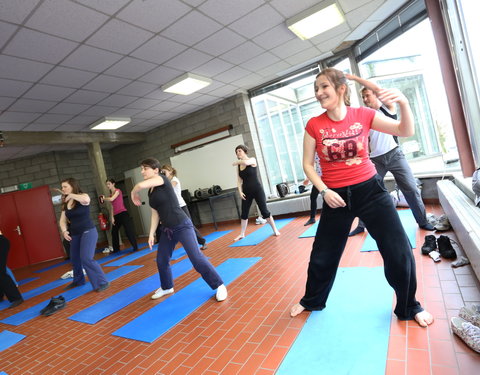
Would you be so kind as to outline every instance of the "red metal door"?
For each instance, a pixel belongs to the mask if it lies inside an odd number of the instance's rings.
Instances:
[[[13,193],[14,196],[23,236],[27,250],[30,264],[34,264],[64,256],[63,248],[60,239],[57,222],[48,185],[35,188]]]
[[[14,196],[11,194],[0,194],[0,227],[5,237],[9,239],[10,243],[10,250],[8,256],[7,263],[10,268],[13,269],[24,267],[31,264],[25,245],[24,238],[21,231],[20,221],[17,212]]]

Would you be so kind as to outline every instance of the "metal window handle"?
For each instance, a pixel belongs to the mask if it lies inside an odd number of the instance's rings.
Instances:
[[[19,225],[17,225],[17,227],[13,230],[17,231],[18,235],[21,236],[22,234],[21,230]]]

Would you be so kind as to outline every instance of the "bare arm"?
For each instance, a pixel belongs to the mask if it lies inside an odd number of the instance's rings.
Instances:
[[[239,165],[248,166],[257,166],[256,159],[253,157],[243,160],[244,159],[239,159],[233,162],[232,165],[235,166]]]
[[[345,74],[346,78],[350,80],[353,80],[357,82],[361,85],[368,89],[373,91],[377,97],[378,97],[381,87],[379,86],[375,83],[369,80],[364,79],[355,75],[349,74]],[[392,103],[387,103],[383,102],[379,97],[379,99],[387,108],[392,114],[396,113],[396,108],[394,104]]]
[[[70,194],[66,195],[65,200],[67,202],[71,200],[75,200],[81,204],[84,205],[89,205],[90,203],[90,198],[88,194],[84,193],[80,194]]]
[[[382,89],[377,93],[379,94],[378,98],[383,102],[390,103],[397,103],[400,109],[400,120],[394,120],[382,115],[378,114],[375,115],[371,128],[378,131],[402,137],[409,137],[415,134],[414,119],[408,100],[398,89]]]
[[[67,225],[67,220],[66,216],[65,211],[62,211],[61,214],[59,222],[63,237],[68,241],[72,240],[71,239],[69,232],[67,229],[68,223]]]
[[[149,236],[148,242],[151,250],[154,244],[154,236],[159,223],[159,217],[158,212],[154,209],[152,207],[151,212],[151,222]]]
[[[104,200],[111,202],[115,200],[119,195],[119,190],[116,190],[111,197],[104,197]]]
[[[236,168],[237,176],[237,186],[240,197],[243,200],[247,199],[246,198],[245,194],[244,194],[242,189],[243,181],[241,177],[239,175],[238,167]]]
[[[162,177],[158,176],[142,181],[136,184],[132,190],[131,193],[131,197],[132,201],[136,206],[140,206],[141,202],[140,198],[138,194],[141,190],[152,188],[158,186],[164,185],[164,181]]]

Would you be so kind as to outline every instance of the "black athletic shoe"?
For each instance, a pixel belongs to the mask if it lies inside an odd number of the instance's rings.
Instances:
[[[365,228],[361,226],[357,226],[354,230],[350,232],[348,236],[351,237],[356,235],[365,231]]]
[[[456,259],[457,255],[453,247],[452,246],[450,238],[447,236],[441,235],[437,240],[439,251],[441,256],[446,259]]]
[[[64,286],[64,290],[68,290],[78,286],[85,285],[83,284],[79,284],[75,282],[73,282],[69,284],[65,287]]]
[[[315,218],[311,218],[303,225],[306,226],[310,225],[315,224],[316,220],[315,222]]]
[[[432,251],[436,250],[437,248],[437,241],[434,235],[429,235],[425,236],[425,241],[421,248],[421,251],[423,255],[427,255]]]
[[[11,303],[8,308],[14,308],[18,306],[24,302],[23,298],[21,298],[12,302]]]
[[[109,288],[110,284],[109,282],[106,283],[101,285],[95,290],[98,292],[104,291],[105,290]]]
[[[66,304],[64,297],[60,295],[59,297],[52,297],[48,305],[40,311],[40,314],[45,316],[49,316],[55,313],[55,312],[64,308]]]

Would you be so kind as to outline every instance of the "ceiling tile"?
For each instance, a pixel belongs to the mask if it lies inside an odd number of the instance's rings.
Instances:
[[[220,73],[221,73],[233,67],[233,64],[217,58],[215,58],[200,66],[194,69],[192,72],[193,73],[201,75],[204,75],[208,77],[213,77]]]
[[[150,110],[159,111],[169,111],[180,105],[181,104],[176,102],[170,101],[164,101],[150,108]]]
[[[302,51],[308,48],[312,48],[312,44],[308,41],[302,41],[298,37],[287,42],[282,45],[272,49],[270,52],[283,59]]]
[[[157,65],[134,58],[127,56],[115,64],[104,72],[105,74],[112,75],[125,78],[136,79],[140,77],[146,73],[154,69]]]
[[[57,126],[72,118],[73,117],[72,115],[62,114],[44,114],[38,118],[33,122],[36,124],[53,124]]]
[[[136,115],[137,118],[144,119],[151,119],[151,118],[160,114],[161,114],[161,112],[152,110],[146,110]]]
[[[0,79],[0,96],[4,96],[19,97],[24,93],[31,87],[32,87],[32,83],[24,82],[13,80],[4,79]]]
[[[90,116],[97,116],[97,119],[104,116],[109,116],[114,112],[118,110],[118,108],[116,107],[105,106],[95,105],[97,106],[93,106],[82,113],[81,115]]]
[[[102,101],[97,104],[101,105],[115,107],[119,108],[129,104],[138,99],[137,97],[123,95],[113,94],[106,98]]]
[[[269,52],[265,52],[246,61],[239,65],[243,68],[254,72],[255,72],[264,68],[279,61],[280,61],[278,57],[275,56]]]
[[[25,19],[37,5],[39,2],[39,0],[33,0],[29,1],[0,1],[0,19],[4,20],[18,24],[22,24]]]
[[[6,54],[54,64],[58,63],[62,60],[79,45],[76,43],[32,30],[21,28],[15,35],[13,39],[7,44],[4,50]]]
[[[27,126],[22,130],[25,131],[35,131],[33,132],[42,131],[52,131],[56,129],[59,125],[60,124],[48,123],[36,123],[36,122]],[[42,147],[35,146],[39,149],[43,151],[40,152],[43,152],[45,146],[40,146]],[[35,150],[35,153],[38,153],[38,150]],[[29,150],[31,150],[30,147]]]
[[[118,11],[121,8],[131,0],[76,0],[76,2],[103,12],[112,15]]]
[[[74,89],[61,87],[42,84],[35,84],[29,91],[24,94],[23,98],[46,100],[53,100],[60,101],[67,97],[75,91]]]
[[[255,73],[251,73],[237,80],[232,82],[231,84],[238,87],[241,87],[247,90],[256,86],[257,86],[256,82],[259,82],[257,81],[263,78]]]
[[[61,63],[64,66],[71,67],[94,72],[101,72],[120,60],[122,56],[118,54],[111,52],[88,46],[82,45]]]
[[[297,0],[293,1],[287,0],[271,0],[270,5],[286,18],[290,18],[307,9],[322,2],[317,0]],[[360,2],[365,0],[353,0]]]
[[[203,64],[212,59],[212,56],[206,54],[202,52],[192,49],[188,49],[177,56],[168,61],[163,65],[185,71],[189,71]]]
[[[195,45],[196,49],[214,56],[218,56],[223,53],[243,43],[246,39],[242,37],[228,28],[224,28],[215,33],[199,43]]]
[[[100,118],[96,116],[79,115],[72,118],[65,122],[64,126],[74,126],[79,125],[88,128],[89,125],[92,124]]]
[[[53,108],[49,110],[49,113],[57,114],[61,114],[76,115],[84,111],[90,107],[90,105],[88,104],[84,104],[64,103],[60,103]]]
[[[258,74],[263,76],[264,77],[269,77],[276,76],[277,78],[277,74],[284,71],[290,67],[291,66],[284,61],[280,61],[256,72]]]
[[[161,33],[161,35],[172,39],[189,46],[193,46],[198,42],[221,29],[223,26],[217,22],[203,15],[197,11],[192,11],[174,23]]]
[[[29,123],[37,118],[42,114],[40,113],[31,113],[21,112],[5,111],[7,112],[3,112],[0,116],[0,123],[2,124],[2,128],[4,123]]]
[[[110,116],[115,117],[132,117],[143,111],[144,110],[139,109],[127,108],[121,108],[116,111],[112,112]],[[130,125],[130,124],[131,123],[127,124]]]
[[[262,33],[254,38],[253,41],[260,46],[268,50],[283,44],[289,41],[297,38],[284,24],[280,24]]]
[[[343,12],[346,13],[350,12],[358,8],[363,7],[367,5],[373,1],[371,0],[337,0]],[[385,0],[380,0],[381,3],[385,2]],[[381,4],[377,4],[378,7]]]
[[[175,42],[165,38],[158,36],[156,36],[130,54],[133,56],[141,59],[160,64],[166,61],[175,56],[186,49],[187,47]]]
[[[25,24],[28,27],[68,39],[76,41],[83,41],[94,31],[100,27],[108,18],[108,16],[70,1],[58,0],[45,0]]]
[[[160,85],[164,84],[182,74],[182,71],[170,68],[163,66],[157,68],[141,77],[140,80],[145,82],[152,83]]]
[[[41,78],[47,72],[52,69],[53,65],[23,59],[4,55],[0,55],[0,78],[14,79],[18,79],[23,81],[27,81],[34,82]]]
[[[165,92],[160,89],[158,89],[144,96],[147,98],[157,100],[166,100],[174,96],[175,94]]]
[[[0,112],[6,110],[14,101],[15,103],[16,98],[6,97],[4,97],[0,96]]]
[[[305,64],[311,61],[313,62],[318,61],[322,53],[316,48],[308,48],[289,57],[284,60],[286,61],[293,66],[300,64]]]
[[[284,18],[275,10],[270,5],[266,4],[251,12],[247,15],[229,25],[230,28],[236,31],[240,34],[248,38],[252,38],[277,25],[284,22]]]
[[[215,80],[217,80],[224,83],[229,83],[244,77],[245,76],[251,73],[251,72],[247,70],[237,66],[236,66],[231,69],[227,70],[227,71],[220,74],[215,77]],[[208,92],[210,91],[205,91]]]
[[[112,93],[127,85],[132,82],[131,80],[110,76],[102,74],[97,77],[91,81],[86,85],[83,88],[87,90],[91,90]]]
[[[263,49],[249,40],[241,45],[236,47],[222,55],[222,59],[223,59],[234,64],[240,64],[263,53]]]
[[[126,95],[130,95],[140,97],[145,95],[153,91],[158,88],[158,85],[143,82],[135,81],[119,90],[117,93]]]
[[[64,100],[65,102],[82,104],[95,104],[102,100],[110,94],[106,93],[100,92],[85,90],[77,90],[77,91]]]
[[[158,100],[151,99],[141,98],[127,105],[128,108],[141,109],[146,110],[144,109],[148,109],[157,104],[158,104]]]
[[[36,113],[47,112],[51,108],[55,106],[56,102],[54,101],[35,100],[27,99],[22,99],[17,100],[9,109],[10,111],[25,112],[31,112]]]
[[[123,54],[127,54],[129,53],[144,43],[154,35],[153,33],[146,31],[122,21],[112,19],[99,30],[92,35],[85,43],[89,45]]]
[[[145,0],[141,1],[133,1],[118,14],[117,18],[121,19],[138,26],[156,33],[162,30],[190,11],[192,9],[178,0],[169,0],[167,7],[162,1],[154,0]]]
[[[66,87],[70,87],[75,88],[81,87],[88,82],[98,75],[95,73],[69,68],[58,66],[48,73],[40,82],[43,83]]]
[[[241,17],[245,15],[262,5],[265,2],[261,0],[248,0],[236,1],[214,0],[208,0],[198,8],[205,12],[215,19],[227,25]]]
[[[13,35],[17,28],[17,26],[9,24],[2,22],[0,22],[0,51],[9,38]],[[1,4],[0,6],[0,12],[1,10]]]

